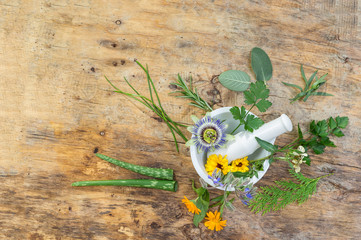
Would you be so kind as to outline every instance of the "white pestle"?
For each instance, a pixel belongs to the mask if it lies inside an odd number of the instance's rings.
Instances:
[[[290,119],[287,115],[283,114],[281,116],[274,120],[265,124],[257,130],[252,133],[247,131],[243,131],[235,135],[235,139],[228,143],[225,148],[218,149],[212,152],[208,151],[207,154],[207,158],[211,155],[215,154],[225,156],[226,154],[229,163],[237,159],[245,157],[250,155],[257,150],[260,146],[255,138],[257,137],[268,142],[286,132],[292,131],[293,127]]]

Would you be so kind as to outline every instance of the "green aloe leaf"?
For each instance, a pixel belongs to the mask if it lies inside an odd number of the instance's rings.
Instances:
[[[273,70],[271,61],[269,57],[263,49],[256,47],[252,49],[251,54],[251,65],[254,72],[258,81],[267,81],[271,79]]]
[[[218,78],[219,78],[220,83],[225,87],[231,90],[236,91],[242,92],[248,89],[248,88],[250,84],[250,78],[248,74],[242,71],[236,70],[229,70],[220,74]]]

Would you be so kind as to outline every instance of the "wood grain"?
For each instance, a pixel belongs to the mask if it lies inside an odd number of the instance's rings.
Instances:
[[[361,57],[360,0],[316,0],[178,1],[129,1],[48,0],[10,1],[0,1],[0,105],[0,152],[1,156],[0,173],[0,239],[274,239],[358,239],[361,234],[360,164],[361,120]],[[105,74],[118,85],[127,90],[123,77],[127,77],[142,94],[147,92],[146,77],[133,61],[134,57],[148,65],[167,112],[177,121],[190,123],[189,114],[201,115],[200,111],[169,95],[178,73],[185,78],[192,76],[202,96],[215,104],[215,108],[242,104],[243,96],[222,87],[213,77],[226,70],[237,69],[251,73],[249,55],[254,45],[262,48],[270,55],[274,68],[274,77],[269,83],[273,105],[266,113],[254,112],[268,122],[284,112],[305,129],[311,119],[319,120],[336,115],[349,116],[350,124],[342,139],[334,139],[338,148],[328,148],[325,154],[313,158],[313,166],[302,168],[306,176],[317,176],[334,170],[335,175],[322,181],[317,194],[302,206],[290,205],[283,211],[262,216],[251,214],[238,202],[236,212],[226,211],[227,226],[223,231],[215,233],[206,229],[202,223],[198,229],[193,226],[192,217],[181,203],[183,196],[194,198],[189,181],[198,177],[192,166],[188,150],[182,142],[180,152],[176,153],[172,137],[165,124],[157,120],[155,115],[136,102],[111,92],[111,88],[104,79]],[[169,167],[174,169],[179,185],[178,193],[122,187],[105,187],[71,188],[70,182],[95,179],[137,178],[141,176],[111,165],[95,157],[95,151],[130,162],[153,167]],[[328,72],[328,82],[322,89],[336,96],[314,98],[290,105],[288,99],[295,94],[294,89],[283,86],[281,80],[302,85],[299,69],[300,64],[304,64],[307,75],[318,69],[321,74]],[[285,165],[277,162],[258,184],[269,185],[275,180],[288,178]],[[278,138],[277,143],[281,145],[296,136],[295,132]]]

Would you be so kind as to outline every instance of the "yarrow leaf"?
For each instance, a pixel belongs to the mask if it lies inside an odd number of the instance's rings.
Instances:
[[[292,176],[296,178],[299,183],[297,183],[290,181],[275,181],[276,186],[261,187],[262,191],[256,195],[250,204],[251,211],[257,213],[262,211],[262,215],[268,212],[281,210],[289,204],[296,202],[299,204],[301,204],[308,200],[308,198],[316,192],[317,188],[317,184],[321,178],[328,176],[333,174],[326,175],[313,179],[304,177],[301,173],[297,173],[292,169],[288,170]]]

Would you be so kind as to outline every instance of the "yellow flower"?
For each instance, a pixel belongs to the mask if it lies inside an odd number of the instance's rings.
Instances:
[[[222,157],[222,155],[218,155],[214,154],[208,157],[207,162],[205,165],[206,170],[210,176],[211,176],[215,169],[217,169],[217,173],[220,169],[225,176],[230,170],[228,163],[227,156]]]
[[[233,161],[231,167],[231,172],[248,172],[249,170],[249,168],[247,166],[249,165],[249,161],[246,159],[248,158],[247,156],[241,159],[238,159]]]
[[[187,207],[189,212],[193,213],[198,214],[202,211],[201,210],[197,208],[197,207],[194,203],[189,200],[184,196],[184,200],[183,198],[182,201],[186,206]]]
[[[223,229],[226,225],[226,221],[228,220],[224,220],[222,221],[220,217],[220,212],[217,212],[217,209],[214,214],[212,212],[208,212],[206,217],[204,218],[209,221],[207,221],[205,222],[205,226],[209,228],[207,229],[219,231]]]

